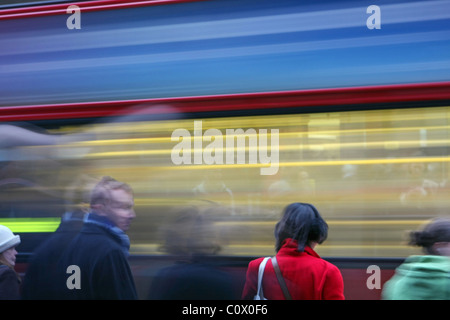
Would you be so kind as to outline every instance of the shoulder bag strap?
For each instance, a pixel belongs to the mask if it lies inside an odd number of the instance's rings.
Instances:
[[[260,263],[258,275],[258,282],[257,295],[263,297],[262,281],[265,267],[269,257],[265,257],[261,263]]]
[[[281,287],[286,300],[292,300],[291,296],[289,292],[283,277],[280,270],[276,257],[274,255],[271,260],[278,279],[279,283]]]

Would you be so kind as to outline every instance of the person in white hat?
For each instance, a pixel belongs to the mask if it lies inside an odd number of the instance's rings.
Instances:
[[[0,300],[15,300],[20,299],[20,287],[21,279],[14,269],[17,252],[15,248],[20,244],[20,236],[16,235],[8,228],[6,226],[0,225]]]

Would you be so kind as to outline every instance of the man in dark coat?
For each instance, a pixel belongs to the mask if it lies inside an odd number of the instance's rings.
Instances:
[[[137,299],[137,295],[134,281],[128,261],[129,239],[125,232],[129,228],[131,220],[135,218],[134,205],[132,190],[129,186],[110,177],[103,177],[101,181],[92,189],[90,200],[91,212],[83,216],[84,223],[71,215],[71,220],[63,221],[55,234],[36,251],[26,277],[24,285],[24,299],[81,299],[85,300],[100,299]]]
[[[55,300],[61,298],[55,278],[59,267],[58,262],[62,254],[68,245],[79,232],[83,224],[83,217],[85,212],[79,210],[72,212],[68,212],[63,215],[61,222],[57,230],[48,238],[34,251],[32,256],[29,261],[22,287],[22,299],[27,300]]]
[[[90,202],[90,195],[93,187],[98,183],[98,179],[83,175],[77,178],[72,185],[68,186],[65,194],[66,202],[66,210],[56,231],[52,234],[37,247],[29,260],[22,286],[22,299],[27,300],[52,300],[61,299],[58,281],[54,281],[60,267],[58,263],[64,251],[77,234],[79,233],[83,225],[84,217],[89,210],[86,204]]]
[[[90,205],[92,210],[86,217],[81,231],[70,243],[60,259],[57,279],[61,294],[61,299],[82,299],[87,300],[96,299],[137,299],[137,295],[134,281],[128,261],[129,239],[125,232],[129,228],[131,220],[135,218],[133,194],[131,189],[127,184],[117,181],[110,177],[105,177],[93,188]]]

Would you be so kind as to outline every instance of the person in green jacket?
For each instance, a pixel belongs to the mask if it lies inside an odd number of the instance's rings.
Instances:
[[[385,283],[382,293],[382,298],[386,300],[450,300],[450,219],[446,218],[434,219],[421,230],[410,233],[411,239],[410,244],[422,247],[425,255],[414,255],[407,258],[396,270],[392,278]]]

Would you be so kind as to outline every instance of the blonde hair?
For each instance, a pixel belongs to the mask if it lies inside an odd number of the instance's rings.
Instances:
[[[0,264],[6,265],[7,266],[11,268],[13,268],[13,266],[9,264],[5,258],[4,259],[3,253],[4,252],[0,253]]]
[[[96,184],[91,193],[90,200],[90,205],[92,206],[98,204],[107,204],[111,199],[111,195],[110,191],[120,189],[132,194],[133,192],[132,188],[127,184],[123,182],[118,181],[110,176],[105,176]]]

